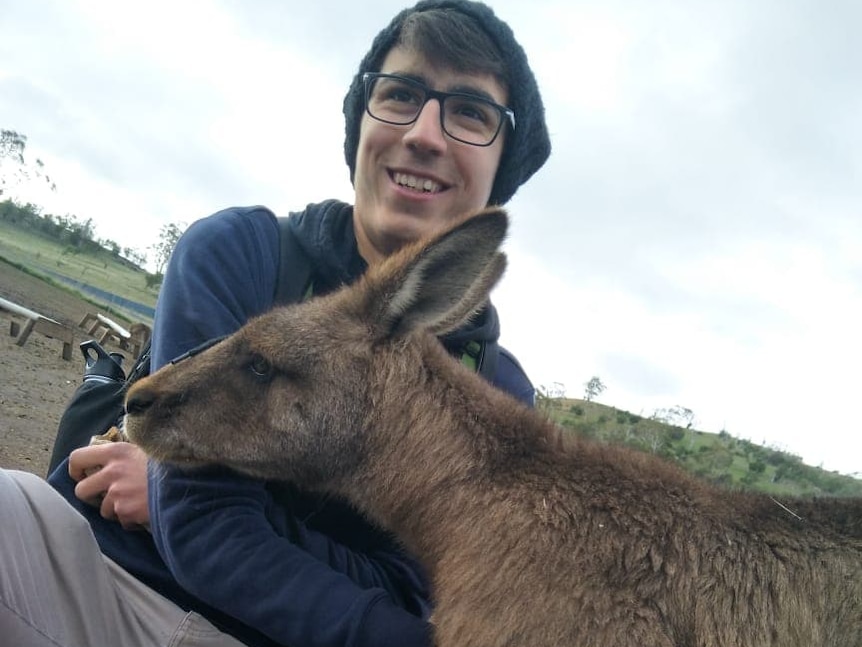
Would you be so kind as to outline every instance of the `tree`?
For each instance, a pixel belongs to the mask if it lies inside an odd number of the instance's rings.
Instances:
[[[147,257],[146,254],[136,249],[130,247],[126,247],[121,250],[121,256],[141,267],[145,265],[147,261]]]
[[[598,376],[593,376],[585,385],[585,391],[584,400],[591,401],[599,396],[606,388],[606,387]]]
[[[160,287],[163,281],[164,276],[160,273],[151,273],[147,272],[145,275],[145,284],[148,289],[156,289]]]
[[[12,184],[17,184],[17,177],[24,164],[24,151],[26,144],[26,137],[14,131],[2,129],[0,133],[0,196],[4,195]]]
[[[64,223],[66,231],[66,237],[69,244],[78,250],[83,247],[89,242],[94,243],[94,226],[91,218],[82,221],[73,216],[68,216],[64,219],[60,218]]]
[[[27,136],[13,130],[1,129],[0,134],[0,196],[7,196],[8,191],[33,180],[44,181],[52,192],[57,187],[45,172],[45,166],[41,159],[37,159],[31,164],[26,157],[26,150]]]
[[[162,275],[172,253],[176,245],[186,226],[185,223],[170,223],[162,226],[160,234],[159,242],[149,247],[154,251],[155,255],[156,270],[155,274]]]
[[[542,409],[549,409],[553,407],[555,402],[559,401],[565,397],[565,386],[559,382],[555,382],[550,387],[543,385],[536,387],[536,394],[537,408]]]
[[[538,387],[543,390],[547,397],[554,399],[561,399],[565,397],[566,393],[566,389],[563,383],[558,382],[554,382],[549,386],[544,386]]]
[[[666,442],[666,438],[660,430],[652,429],[641,435],[641,439],[647,449],[654,454],[658,454]]]
[[[656,409],[653,415],[652,419],[671,425],[690,429],[694,426],[696,419],[694,412],[690,409],[678,405],[665,409]]]
[[[99,240],[99,244],[106,249],[108,249],[114,256],[119,256],[121,249],[120,245],[116,242],[112,240],[108,239]]]
[[[24,159],[23,155],[26,144],[26,136],[11,130],[0,130],[0,158],[8,158],[20,164],[24,164]]]

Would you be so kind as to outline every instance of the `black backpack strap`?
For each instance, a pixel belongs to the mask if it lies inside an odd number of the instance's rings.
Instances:
[[[309,296],[313,288],[311,266],[307,256],[298,243],[289,225],[289,217],[278,217],[280,245],[279,267],[274,296],[274,305],[282,305],[300,302]]]
[[[141,378],[149,375],[150,371],[151,349],[151,338],[144,343],[138,356],[130,371],[126,380],[127,386]]]

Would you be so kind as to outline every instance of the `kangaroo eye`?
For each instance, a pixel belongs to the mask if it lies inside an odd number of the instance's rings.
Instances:
[[[255,375],[259,377],[268,377],[272,371],[272,367],[269,361],[259,354],[255,354],[251,359],[250,368]]]

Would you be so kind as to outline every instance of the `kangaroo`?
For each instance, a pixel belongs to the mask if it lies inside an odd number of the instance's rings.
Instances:
[[[506,265],[500,247],[507,231],[507,215],[500,209],[488,209],[371,267],[360,281],[333,294],[269,312],[200,354],[166,367],[131,387],[127,397],[126,433],[155,459],[186,465],[219,463],[255,477],[293,481],[299,487],[343,497],[382,527],[393,532],[429,571],[435,599],[434,626],[436,643],[443,647],[523,646],[528,647],[862,647],[862,499],[777,502],[767,496],[721,490],[648,453],[563,435],[558,427],[495,388],[450,357],[435,337],[458,327],[483,305]]]

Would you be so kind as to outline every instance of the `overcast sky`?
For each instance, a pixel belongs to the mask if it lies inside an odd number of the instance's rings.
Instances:
[[[519,357],[536,385],[563,384],[569,396],[582,397],[584,383],[598,375],[607,388],[598,401],[644,415],[677,405],[693,410],[700,430],[720,431],[792,452],[811,464],[846,473],[862,473],[862,397],[862,110],[862,4],[856,0],[496,1],[490,3],[511,26],[528,53],[543,92],[554,149],[550,162],[508,203],[516,224],[509,242],[510,270],[493,297],[502,317],[502,342]],[[26,134],[30,156],[41,158],[58,187],[56,194],[37,198],[51,212],[94,219],[98,236],[142,250],[157,240],[161,224],[194,220],[229,205],[264,204],[283,214],[330,197],[353,201],[342,148],[341,99],[374,34],[404,5],[395,1],[153,0],[145,4],[110,0],[0,0],[0,127]]]

